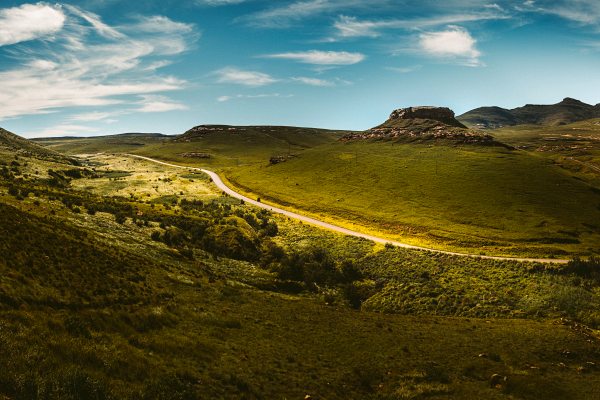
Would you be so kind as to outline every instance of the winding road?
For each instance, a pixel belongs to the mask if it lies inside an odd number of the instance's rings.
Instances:
[[[298,220],[320,227],[351,236],[362,238],[378,243],[391,245],[402,248],[446,254],[456,256],[486,259],[525,262],[533,262],[563,264],[570,260],[561,259],[525,258],[507,257],[478,255],[463,253],[440,250],[412,245],[362,233],[338,226],[306,216],[256,201],[236,192],[227,186],[215,172],[206,169],[193,167],[183,166],[169,163],[143,156],[131,154],[125,154],[128,156],[175,168],[200,171],[210,176],[213,182],[218,188],[232,197],[242,200],[246,203]]]

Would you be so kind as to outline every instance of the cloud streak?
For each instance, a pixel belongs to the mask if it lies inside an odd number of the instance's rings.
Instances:
[[[233,67],[227,67],[214,72],[218,76],[217,83],[226,83],[254,87],[269,85],[279,81],[268,74],[256,71],[243,70]]]
[[[334,23],[337,38],[346,38],[369,37],[373,38],[381,36],[383,30],[390,29],[412,30],[428,28],[444,25],[490,20],[509,19],[511,17],[504,12],[495,8],[490,11],[483,12],[436,16],[427,18],[402,19],[380,20],[360,20],[355,17],[341,15]]]
[[[372,0],[368,2],[361,0],[302,0],[272,7],[265,10],[250,14],[240,18],[238,20],[250,26],[261,28],[283,28],[288,27],[306,18],[313,17],[322,14],[336,13],[342,10],[365,9],[372,7],[389,3],[389,0]]]
[[[339,51],[327,51],[309,50],[311,51],[295,52],[290,52],[266,55],[263,58],[281,59],[285,59],[308,64],[336,66],[345,65],[350,65],[358,63],[364,60],[367,57],[362,53]]]
[[[172,76],[158,74],[157,70],[170,63],[169,58],[185,52],[198,37],[192,25],[179,23],[162,16],[139,17],[125,27],[110,26],[101,21],[100,17],[72,6],[56,7],[38,5],[44,14],[56,12],[63,16],[65,22],[61,25],[57,23],[53,29],[52,45],[33,51],[26,45],[13,50],[11,54],[21,65],[0,72],[2,87],[0,94],[0,120],[25,115],[51,113],[67,107],[97,107],[134,102],[137,96],[179,90],[185,86],[185,82]],[[140,112],[163,111],[168,108],[179,109],[164,99],[158,102],[150,103],[141,107]],[[39,38],[39,32],[50,32],[49,28],[19,35],[22,40]],[[2,16],[22,13],[21,7],[18,12],[12,9],[2,10]]]

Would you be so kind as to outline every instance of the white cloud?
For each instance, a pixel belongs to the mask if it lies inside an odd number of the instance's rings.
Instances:
[[[148,113],[164,112],[178,110],[185,110],[189,108],[181,103],[175,102],[164,96],[159,96],[153,95],[151,96],[143,96],[143,100],[140,103],[142,106],[134,111]]]
[[[415,66],[401,67],[386,67],[386,69],[395,72],[404,74],[406,73],[410,73],[418,70],[422,68],[422,66],[420,65],[413,65]]]
[[[481,54],[476,48],[476,41],[467,30],[459,27],[449,27],[447,30],[435,32],[428,32],[420,34],[418,40],[420,49],[426,54],[435,57],[458,60],[457,61],[469,66],[477,66],[481,65],[479,58]]]
[[[226,102],[231,100],[240,99],[249,99],[272,98],[274,97],[279,98],[290,98],[294,95],[283,95],[279,93],[272,93],[271,94],[267,94],[245,95],[241,94],[233,95],[226,95],[218,97],[217,100],[219,102]]]
[[[243,70],[232,67],[227,67],[214,72],[218,77],[218,83],[229,83],[255,87],[268,85],[277,82],[278,80],[265,73],[254,71]]]
[[[29,132],[27,136],[36,138],[56,136],[78,136],[84,133],[94,133],[98,132],[98,128],[93,128],[88,126],[72,124],[63,124],[44,129],[40,131],[33,132]]]
[[[249,0],[196,0],[196,4],[202,5],[215,6],[220,6],[231,5],[240,4],[245,2]]]
[[[25,4],[18,7],[10,8],[0,9],[0,46],[4,46],[46,37],[60,31],[65,24],[66,18],[60,6],[54,6],[41,3],[36,4]]]
[[[540,0],[538,1],[526,1],[518,10],[529,12],[536,12],[553,15],[585,25],[600,25],[600,2],[596,0]]]
[[[308,85],[313,86],[324,87],[328,87],[335,86],[335,83],[331,81],[316,78],[304,77],[295,77],[291,80],[298,82]]]
[[[320,14],[340,12],[340,10],[361,9],[366,9],[389,2],[389,0],[372,0],[368,2],[361,0],[303,0],[276,6],[240,18],[240,20],[251,26],[263,28],[278,28],[287,27],[297,21]]]
[[[21,66],[0,70],[0,80],[2,87],[0,94],[0,120],[23,115],[49,113],[65,107],[105,106],[129,102],[124,96],[137,96],[182,89],[186,83],[174,77],[156,74],[155,70],[169,63],[168,57],[185,52],[197,37],[191,25],[178,23],[165,17],[140,17],[127,27],[112,27],[102,22],[98,16],[81,10],[65,7],[61,9],[67,19],[63,29],[55,35],[51,45],[33,50],[24,44],[12,50],[11,55]],[[94,34],[102,35],[102,40],[98,41]],[[155,110],[162,107],[155,103]]]
[[[92,112],[88,113],[84,113],[73,116],[68,119],[72,121],[88,122],[104,120],[117,115],[122,114],[122,112]]]
[[[117,39],[124,38],[125,36],[115,29],[102,22],[99,16],[93,13],[87,12],[77,7],[70,5],[64,5],[65,8],[75,15],[78,16],[86,21],[103,37]]]
[[[296,52],[291,52],[267,55],[263,56],[267,58],[287,59],[309,64],[322,65],[350,65],[358,63],[362,61],[367,57],[364,54],[341,51],[326,51],[310,50],[312,51]]]
[[[435,16],[426,18],[377,20],[360,20],[355,17],[341,15],[334,23],[337,38],[376,37],[380,36],[382,30],[389,29],[397,29],[412,30],[444,25],[471,22],[489,20],[507,19],[511,17],[500,9],[492,7],[491,11],[487,11],[478,13],[470,13]]]

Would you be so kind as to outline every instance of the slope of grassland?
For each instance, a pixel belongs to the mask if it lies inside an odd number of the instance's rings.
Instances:
[[[208,181],[186,171],[157,169],[138,161],[98,155],[75,175],[73,167],[30,159],[13,166],[0,182],[0,397],[11,399],[174,399],[223,398],[227,399],[304,398],[307,394],[316,399],[407,399],[425,397],[446,399],[501,398],[535,399],[594,398],[600,389],[600,345],[591,330],[568,319],[575,318],[597,326],[597,278],[548,273],[542,265],[524,267],[517,263],[484,262],[383,248],[363,240],[351,239],[279,218],[279,232],[273,239],[283,250],[269,251],[269,237],[257,236],[266,257],[288,252],[292,259],[271,263],[230,259],[206,240],[215,227],[245,230],[262,229],[266,216],[217,193]],[[319,277],[341,273],[351,280],[341,284]],[[201,242],[192,241],[202,224],[209,224]],[[570,290],[562,296],[545,297],[558,286]],[[348,304],[339,293],[349,291],[359,303]],[[46,176],[30,172],[51,166],[55,174]],[[0,162],[9,165],[14,156],[0,153]],[[56,181],[56,174],[77,179]],[[370,312],[366,309],[404,314],[396,315]],[[304,251],[316,254],[305,261]]]
[[[98,153],[107,151],[114,152],[129,152],[146,145],[159,144],[169,140],[173,137],[155,133],[126,133],[116,135],[88,137],[68,137],[46,138],[33,139],[32,141],[49,149],[61,152],[67,154],[87,154]]]
[[[224,166],[237,166],[268,161],[272,157],[291,157],[307,149],[326,143],[334,142],[348,132],[320,129],[288,127],[262,126],[248,126],[241,127],[221,125],[207,125],[194,128],[182,135],[171,137],[150,137],[139,135],[134,138],[121,135],[106,137],[80,138],[62,138],[38,141],[49,148],[69,154],[86,154],[102,152],[117,153],[130,153],[188,164],[200,164],[217,168]],[[190,157],[189,153],[201,153],[205,156],[201,158]]]
[[[577,254],[598,254],[600,227],[595,221],[600,220],[600,199],[594,174],[581,175],[582,162],[595,166],[593,158],[543,157],[550,153],[541,151],[529,153],[497,147],[469,145],[463,147],[436,141],[406,144],[361,140],[342,143],[338,141],[343,132],[294,128],[201,126],[175,140],[148,140],[128,152],[189,165],[205,167],[221,171],[237,189],[263,200],[306,212],[352,228],[414,244],[443,249],[497,255],[564,258]],[[517,127],[493,132],[500,141],[519,147],[527,137],[545,141],[553,136],[540,136],[540,129],[529,131]],[[90,138],[91,149],[104,152],[123,151],[123,146],[115,146],[114,139]],[[595,143],[594,121],[588,121],[584,132],[580,126],[553,127],[587,135],[587,143]],[[79,140],[66,139],[52,144],[53,148],[75,153],[85,149],[75,145]],[[201,153],[203,158],[185,157],[188,153]],[[565,147],[571,142],[550,141]],[[569,164],[577,168],[558,168]],[[275,156],[277,163],[269,162]]]
[[[26,139],[23,138],[13,133],[0,128],[0,151],[6,151],[22,155],[26,157],[31,157],[48,160],[54,160],[60,162],[72,162],[72,160],[57,152],[46,148]]]
[[[325,145],[305,151],[297,157],[276,165],[265,162],[248,167],[227,169],[225,174],[232,184],[265,200],[332,218],[341,223],[347,222],[411,243],[456,250],[502,255],[561,256],[571,254],[597,254],[600,250],[600,227],[595,221],[600,221],[600,192],[554,165],[552,161],[521,152],[498,148],[437,146],[433,145],[383,143],[360,141]]]

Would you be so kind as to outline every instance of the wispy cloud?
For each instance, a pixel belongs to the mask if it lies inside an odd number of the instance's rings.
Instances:
[[[94,112],[78,114],[73,116],[69,118],[70,121],[83,122],[91,122],[105,120],[123,114],[122,110],[115,112]]]
[[[520,11],[541,13],[555,15],[568,20],[585,25],[595,25],[600,28],[600,2],[596,0],[540,0],[536,1],[528,0],[518,7]]]
[[[344,15],[338,17],[334,24],[336,38],[379,37],[385,29],[397,29],[410,30],[421,29],[444,25],[489,20],[507,19],[511,17],[501,9],[492,8],[480,13],[470,13],[434,16],[427,18],[400,19],[378,20],[359,20],[358,18]]]
[[[372,0],[368,2],[361,0],[303,0],[275,6],[240,18],[239,20],[251,26],[262,28],[283,28],[291,25],[306,18],[315,16],[321,14],[336,13],[342,10],[363,9],[367,9],[379,5],[389,3],[389,0]]]
[[[93,13],[85,11],[78,7],[70,5],[64,5],[65,8],[75,15],[78,16],[86,21],[102,36],[108,38],[121,39],[126,37],[121,33],[115,29],[102,22],[99,16]]]
[[[468,66],[478,66],[482,65],[479,59],[481,54],[476,47],[476,41],[466,29],[459,27],[449,27],[447,30],[421,33],[418,37],[418,45],[421,51],[428,55],[439,58],[446,59],[458,62]]]
[[[186,110],[189,108],[187,106],[181,103],[173,101],[166,96],[149,95],[145,96],[142,96],[142,100],[140,103],[141,107],[133,110],[138,112],[149,113],[164,112],[178,110]]]
[[[0,71],[2,86],[0,93],[0,120],[30,114],[50,113],[63,108],[89,106],[99,107],[125,103],[126,96],[133,97],[182,89],[186,82],[174,77],[155,74],[156,69],[169,63],[169,57],[184,53],[198,37],[192,25],[179,23],[162,16],[139,17],[126,26],[116,27],[107,25],[96,15],[71,6],[55,7],[39,3],[35,9],[21,7],[1,11],[7,22],[12,20],[5,16],[30,15],[23,11],[32,11],[34,16],[21,23],[25,26],[36,26],[38,12],[61,21],[54,13],[61,15],[65,22],[56,25],[52,32],[52,44],[32,51],[25,43],[11,50],[11,57],[21,65]],[[28,32],[23,27],[20,41],[38,38],[42,31]],[[0,25],[0,29],[6,29],[6,25]],[[45,29],[46,34],[52,30]]]
[[[308,64],[323,65],[328,65],[332,66],[339,65],[350,65],[358,63],[364,60],[367,57],[362,53],[339,51],[327,51],[309,50],[311,51],[295,52],[290,52],[266,55],[262,57],[277,59],[286,59]]]
[[[222,6],[240,4],[248,1],[250,0],[196,0],[195,3],[199,5],[214,6]]]
[[[386,67],[387,70],[395,72],[404,74],[414,72],[422,68],[422,66],[420,65],[413,65],[415,66],[399,67]]]
[[[63,136],[77,136],[88,133],[97,133],[99,129],[83,125],[71,124],[62,124],[52,127],[46,128],[40,131],[30,132],[28,136],[31,137],[42,138],[40,137]]]
[[[266,94],[244,95],[245,94],[230,95],[226,95],[218,97],[217,100],[219,102],[226,102],[237,99],[251,99],[272,98],[274,97],[279,98],[290,98],[294,96],[290,94],[286,95],[283,95],[279,93],[268,93]]]
[[[60,31],[63,27],[66,21],[66,17],[60,7],[55,5],[49,5],[42,3],[36,4],[25,4],[19,7],[9,8],[0,10],[0,46],[4,46],[46,37]]]
[[[327,80],[317,78],[305,77],[293,77],[292,80],[293,81],[297,82],[311,86],[324,87],[330,87],[335,86],[335,82]]]
[[[277,80],[268,74],[256,71],[243,70],[233,67],[227,67],[214,72],[218,77],[217,81],[220,83],[227,83],[255,87],[263,86],[275,83]]]

